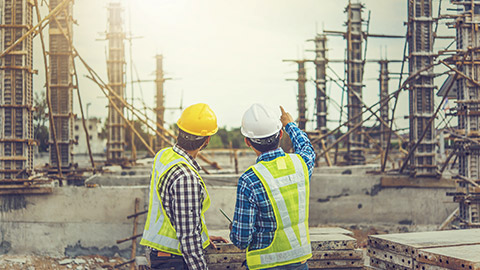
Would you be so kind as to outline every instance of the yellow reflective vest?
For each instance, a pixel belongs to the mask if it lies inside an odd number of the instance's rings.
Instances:
[[[258,176],[266,190],[274,212],[277,226],[272,244],[264,249],[253,250],[247,249],[246,255],[248,268],[253,269],[268,268],[300,262],[305,261],[312,256],[309,232],[308,227],[309,191],[309,178],[308,169],[303,159],[298,154],[287,154],[283,157],[279,157],[269,162],[262,161],[251,167],[254,173]]]
[[[203,202],[201,214],[202,226],[201,236],[204,249],[209,245],[209,241],[207,228],[205,222],[204,214],[210,206],[210,198],[204,182],[197,171],[188,162],[185,158],[178,154],[171,148],[166,148],[158,152],[154,160],[150,186],[149,201],[149,207],[144,232],[140,244],[146,246],[165,252],[178,255],[182,255],[180,247],[180,243],[177,237],[175,229],[167,215],[162,203],[158,188],[161,184],[161,181],[166,181],[163,177],[167,171],[175,165],[182,163],[186,165],[197,174],[206,193],[206,197]]]

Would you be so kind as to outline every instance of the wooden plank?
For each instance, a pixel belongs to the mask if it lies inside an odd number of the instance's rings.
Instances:
[[[415,260],[414,263],[414,269],[429,270],[448,270],[448,268],[441,267],[433,265],[432,265],[425,263],[419,262]]]
[[[308,261],[317,261],[322,260],[326,261],[337,260],[363,260],[363,250],[359,249],[354,250],[338,250],[316,251],[312,251],[312,258]],[[207,262],[212,264],[225,263],[241,263],[246,260],[245,252],[239,253],[214,253],[208,252],[206,256]]]
[[[227,253],[211,254],[207,254],[206,256],[206,260],[208,264],[218,264],[222,263],[226,264],[237,263],[243,263],[246,259],[246,253],[244,252],[242,253]]]
[[[413,266],[413,258],[391,252],[385,251],[386,250],[377,249],[372,247],[368,247],[367,252],[368,256],[371,258],[381,260],[388,263],[397,265],[411,269]]]
[[[406,267],[394,264],[395,263],[387,262],[382,260],[376,259],[371,258],[370,262],[370,266],[374,268],[375,269],[386,269],[405,270],[409,270],[414,269],[411,267]]]
[[[311,235],[311,245],[313,251],[326,250],[352,250],[357,248],[357,243],[356,239],[346,235],[338,234],[326,234],[324,235]]]
[[[350,231],[346,229],[339,227],[310,227],[309,230],[310,235],[327,234],[338,234],[353,235],[353,232]]]
[[[228,264],[224,263],[219,263],[217,264],[207,264],[209,270],[238,270],[242,269],[245,270],[246,268],[240,263],[232,263]]]
[[[455,181],[451,179],[443,178],[437,179],[439,178],[420,177],[412,178],[414,177],[396,176],[385,176],[381,178],[381,187],[386,188],[396,188],[400,187],[419,188],[455,188]]]
[[[327,269],[332,268],[336,269],[349,268],[362,268],[363,266],[363,260],[316,260],[318,261],[312,260],[308,260],[308,267],[314,269]]]
[[[4,190],[0,189],[0,195],[4,195],[17,194],[15,195],[24,194],[49,194],[53,192],[53,188],[49,187],[51,188],[33,188],[13,189],[6,189]]]

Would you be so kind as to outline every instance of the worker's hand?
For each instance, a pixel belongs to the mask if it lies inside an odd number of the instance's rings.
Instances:
[[[222,237],[218,236],[209,236],[209,240],[211,245],[215,248],[217,248],[217,247],[214,242],[215,241],[219,242],[228,243],[228,240]]]
[[[293,117],[287,112],[286,112],[282,106],[280,106],[281,114],[282,112],[281,117],[280,119],[281,121],[284,128],[288,123],[294,122]]]

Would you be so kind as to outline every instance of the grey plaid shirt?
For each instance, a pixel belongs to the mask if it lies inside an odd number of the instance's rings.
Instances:
[[[207,266],[202,245],[201,232],[202,228],[201,217],[202,204],[206,194],[204,189],[197,174],[184,164],[177,164],[170,169],[163,177],[161,184],[158,188],[163,206],[172,224],[175,229],[180,242],[180,246],[185,262],[190,270],[207,269]],[[172,149],[184,158],[198,171],[201,169],[198,163],[183,149],[176,145]]]

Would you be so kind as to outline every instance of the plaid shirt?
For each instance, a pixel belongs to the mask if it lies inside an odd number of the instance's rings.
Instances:
[[[250,167],[241,177],[238,182],[236,204],[230,238],[233,244],[242,250],[248,247],[252,250],[266,248],[272,243],[276,228],[276,222],[272,206],[270,202],[266,191],[263,184]],[[303,159],[308,167],[309,177],[311,177],[313,170],[315,158],[315,153],[312,145],[306,134],[297,127],[295,123],[288,123],[285,128],[292,141],[295,153],[300,155]],[[280,148],[263,153],[258,157],[256,162],[273,160],[278,157],[285,156],[285,152]]]
[[[167,215],[176,231],[177,237],[180,242],[180,246],[185,262],[190,270],[203,269],[207,269],[206,261],[204,255],[202,244],[201,233],[202,228],[201,219],[201,213],[204,197],[206,196],[205,191],[196,173],[184,164],[177,164],[172,167],[163,177],[158,188],[162,203]],[[198,171],[200,170],[199,164],[183,149],[176,145],[172,149],[184,158]]]

